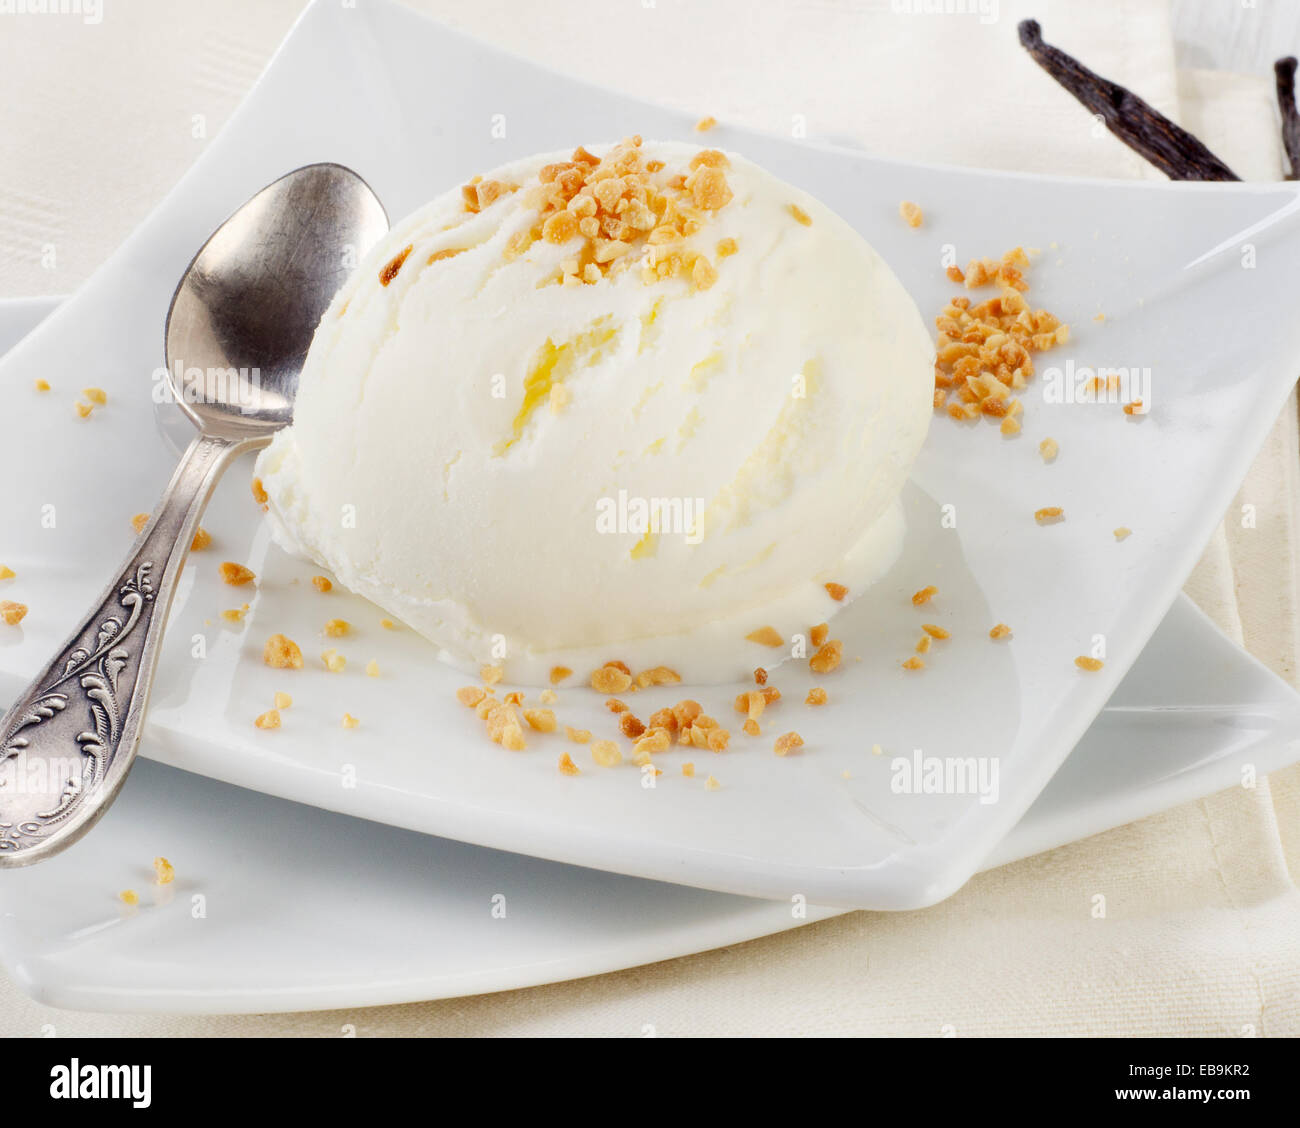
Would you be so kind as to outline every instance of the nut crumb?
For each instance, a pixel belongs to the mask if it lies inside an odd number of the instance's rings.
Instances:
[[[950,638],[950,632],[943,628],[934,624],[922,624],[922,629],[932,638],[938,640],[945,640]]]
[[[146,513],[138,513],[131,518],[131,524],[134,531],[138,534],[142,532],[147,525],[150,519],[150,514]]]
[[[254,724],[258,729],[269,730],[279,729],[281,726],[281,717],[278,710],[272,709],[258,716],[255,720]]]
[[[16,574],[12,569],[4,565],[0,565],[0,580],[5,580],[14,578]]]
[[[557,721],[553,710],[546,708],[524,709],[524,717],[529,726],[536,731],[546,733],[554,732],[557,727]]]
[[[838,640],[830,640],[817,651],[809,661],[809,667],[814,673],[823,674],[831,672],[839,666],[842,659],[842,643]]]
[[[690,778],[694,777],[695,771],[695,766],[693,762],[687,762],[682,764],[681,772],[684,777]]]
[[[761,734],[761,729],[758,723],[752,719],[747,719],[742,726],[745,733],[750,736],[757,736]]]
[[[122,891],[119,895],[119,899],[124,903],[131,906],[138,905],[139,901],[138,895],[133,889],[128,889]]]
[[[464,706],[474,708],[487,696],[485,691],[481,688],[476,686],[465,686],[456,690],[456,698]]]
[[[393,631],[397,629],[397,627],[393,620],[386,618],[380,620],[380,625],[382,629]]]
[[[825,589],[832,599],[838,602],[843,600],[848,593],[848,588],[840,583],[829,582],[824,585]]]
[[[773,626],[764,626],[753,631],[746,635],[746,640],[765,646],[775,648],[783,645],[784,640]]]
[[[253,571],[242,565],[228,561],[222,563],[219,567],[221,579],[230,586],[241,586],[253,582],[256,578]]]
[[[341,725],[344,729],[354,729],[359,726],[360,721],[348,713],[345,713],[342,718]]]
[[[1034,516],[1035,521],[1040,525],[1055,524],[1064,521],[1064,512],[1063,508],[1054,506],[1041,508],[1035,511]]]
[[[480,667],[480,677],[483,682],[488,685],[494,685],[500,682],[504,676],[504,671],[503,667],[496,665],[485,664]]]
[[[1132,530],[1127,527],[1121,526],[1112,531],[1116,541],[1122,541],[1132,534]]]
[[[912,228],[919,228],[923,221],[923,213],[921,208],[913,202],[904,200],[900,203],[899,212],[904,221]]]
[[[620,714],[619,727],[623,734],[630,738],[636,738],[642,736],[646,730],[646,725],[628,710]]]
[[[281,691],[274,694],[274,705],[277,710],[290,708],[293,703],[293,697],[289,694]]]
[[[210,546],[212,542],[211,534],[201,527],[199,527],[194,536],[191,545],[191,551],[202,551]]]
[[[1104,664],[1102,660],[1087,656],[1079,656],[1074,659],[1075,665],[1080,669],[1085,671],[1094,672],[1102,669]]]
[[[567,667],[557,666],[551,669],[549,675],[549,679],[552,686],[557,685],[572,675],[573,671]]]
[[[366,675],[370,677],[376,677],[380,676],[380,669],[376,660],[372,659],[367,663],[365,670]]]
[[[694,128],[696,132],[706,132],[714,128],[718,124],[716,118],[712,116],[706,116],[697,121]]]
[[[792,202],[788,207],[789,212],[797,222],[806,227],[812,225],[812,219],[804,210]]]
[[[107,394],[103,389],[96,387],[89,387],[82,390],[82,395],[92,404],[96,406],[104,406],[107,402]]]
[[[766,684],[768,677],[767,671],[762,667],[758,667],[753,672],[753,678],[756,685],[763,686]]]
[[[312,585],[321,593],[327,593],[331,591],[333,586],[332,582],[326,577],[322,575],[316,575],[311,578]]]
[[[591,740],[592,734],[589,730],[579,729],[565,725],[565,734],[572,742],[580,744],[588,744]]]
[[[716,791],[721,788],[721,784],[711,773],[707,778],[704,785],[706,790]]]
[[[331,619],[326,622],[323,629],[324,635],[328,637],[343,637],[347,635],[351,632],[351,625],[348,621],[341,619]]]
[[[254,477],[251,482],[251,491],[255,500],[259,505],[266,506],[269,501],[269,497],[264,487],[260,477]]]
[[[336,649],[330,648],[321,653],[321,659],[327,670],[333,673],[339,673],[343,672],[346,666],[346,657],[338,653]]]
[[[928,634],[923,634],[916,644],[915,653],[921,655],[928,653],[932,643],[932,637]]]
[[[937,594],[939,589],[935,585],[930,585],[913,594],[911,598],[913,606],[920,606],[929,603],[933,597]]]
[[[303,657],[299,646],[282,634],[274,634],[267,641],[264,647],[264,663],[273,668],[282,668],[303,669]]]
[[[925,668],[925,663],[921,658],[913,656],[901,663],[903,668],[911,671],[920,670]]]
[[[642,672],[636,676],[636,683],[638,687],[643,688],[657,686],[681,684],[681,677],[677,672],[665,666],[658,666]]]
[[[51,386],[48,381],[42,378],[37,378],[34,383],[35,390],[39,392],[50,392]]]
[[[603,767],[612,767],[621,763],[623,758],[621,750],[616,742],[609,740],[600,740],[591,742],[590,749],[593,761]],[[586,741],[579,741],[579,743],[586,743]]]
[[[798,751],[804,744],[802,737],[796,732],[792,731],[784,734],[777,738],[774,747],[775,754],[782,757]]]
[[[1011,628],[1004,623],[999,623],[989,630],[989,638],[995,641],[1010,637],[1012,633]]]
[[[79,418],[86,419],[92,414],[93,409],[91,405],[80,401],[75,402],[75,409]]]
[[[814,687],[809,690],[804,703],[813,706],[818,706],[826,704],[828,700],[828,695],[825,689],[820,687]]]
[[[153,858],[153,865],[155,873],[155,883],[159,885],[171,884],[174,880],[175,874],[175,869],[168,859],[162,856]]]
[[[591,677],[591,687],[598,692],[606,694],[612,694],[626,691],[632,683],[632,678],[623,670],[611,665],[607,665],[595,671]]]
[[[0,601],[0,619],[6,624],[12,626],[18,625],[28,613],[29,608],[24,604],[9,600]]]
[[[829,634],[829,627],[828,623],[824,622],[811,628],[810,635],[810,640],[813,646],[820,647],[826,642]]]
[[[574,762],[569,753],[565,752],[560,755],[557,766],[560,773],[569,776],[575,776],[580,774],[580,770]]]
[[[1059,445],[1055,439],[1049,437],[1043,439],[1038,446],[1039,453],[1044,462],[1049,463],[1053,462],[1057,457],[1059,453]]]

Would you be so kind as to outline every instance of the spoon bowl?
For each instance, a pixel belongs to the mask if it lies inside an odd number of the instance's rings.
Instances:
[[[275,431],[291,422],[299,375],[316,329],[334,294],[363,255],[387,231],[387,218],[377,197],[358,175],[338,164],[315,164],[290,172],[254,196],[212,235],[191,262],[173,296],[166,327],[166,352],[171,396],[198,428],[161,500],[118,573],[83,620],[0,721],[0,762],[16,761],[10,777],[23,780],[23,787],[0,787],[0,867],[29,865],[60,852],[90,829],[117,795],[136,753],[167,614],[204,507],[224,469],[239,455],[267,444]]]

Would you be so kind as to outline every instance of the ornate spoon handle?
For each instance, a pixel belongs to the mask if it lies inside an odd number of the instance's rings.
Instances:
[[[163,632],[178,578],[212,489],[231,460],[251,444],[200,434],[187,449],[160,503],[119,573],[73,633],[0,722],[0,868],[32,864],[61,851],[85,833],[98,819],[121,786],[135,756]]]

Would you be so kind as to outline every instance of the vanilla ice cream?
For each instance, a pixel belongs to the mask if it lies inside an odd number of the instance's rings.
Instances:
[[[872,248],[828,207],[735,154],[636,138],[615,146],[521,159],[436,199],[400,223],[345,284],[319,326],[303,371],[292,426],[278,434],[257,462],[277,540],[422,633],[458,666],[504,665],[508,681],[538,684],[558,665],[584,675],[611,659],[637,669],[666,664],[689,681],[721,681],[779,661],[784,654],[745,637],[770,626],[785,640],[827,618],[884,573],[902,542],[898,496],[931,418],[933,347],[914,302]],[[827,582],[849,588],[843,602],[828,595]]]

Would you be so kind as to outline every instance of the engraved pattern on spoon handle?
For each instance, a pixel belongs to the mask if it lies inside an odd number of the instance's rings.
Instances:
[[[249,444],[201,434],[188,447],[157,509],[119,572],[78,627],[0,721],[0,868],[32,864],[64,849],[93,825],[121,786],[135,754],[165,624],[178,577],[212,489],[229,462]]]

